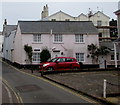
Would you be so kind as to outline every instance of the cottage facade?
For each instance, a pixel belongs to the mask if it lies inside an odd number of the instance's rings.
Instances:
[[[14,41],[14,44],[12,52],[12,60],[15,63],[22,65],[30,64],[28,58],[24,49],[24,45],[27,45],[32,46],[33,52],[32,64],[39,64],[40,62],[40,52],[41,52],[43,48],[48,48],[49,52],[50,51],[52,59],[53,58],[59,56],[76,57],[79,62],[83,62],[85,64],[92,64],[91,58],[89,58],[87,57],[88,53],[87,46],[91,44],[92,43],[97,45],[98,46],[99,46],[98,35],[97,29],[94,27],[93,23],[89,21],[76,22],[70,21],[72,22],[59,21],[55,22],[51,21],[19,21],[17,27],[17,29],[14,36],[11,32],[11,35]],[[11,46],[10,50],[12,48]]]

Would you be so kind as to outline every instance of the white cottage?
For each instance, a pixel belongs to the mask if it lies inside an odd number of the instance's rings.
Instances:
[[[74,21],[67,22],[63,21],[54,21],[56,22],[50,21],[18,21],[17,30],[11,32],[11,41],[13,41],[13,47],[12,45],[9,49],[6,47],[8,50],[8,54],[7,58],[5,57],[7,59],[11,61],[14,61],[14,63],[23,66],[23,65],[27,65],[29,64],[27,56],[25,51],[24,50],[24,45],[28,44],[26,45],[32,46],[33,51],[33,55],[32,64],[39,64],[40,62],[40,52],[41,52],[43,48],[47,47],[51,54],[52,58],[57,56],[76,57],[79,62],[83,62],[85,64],[92,64],[92,62],[90,58],[87,58],[88,53],[87,46],[91,44],[92,43],[97,45],[98,46],[99,46],[98,35],[97,29],[96,29],[91,21],[80,21],[82,22]],[[4,42],[7,43],[7,42],[8,41]]]
[[[7,25],[7,23],[4,23],[3,32],[4,39],[3,40],[4,44],[3,42],[3,58],[9,61],[14,62],[13,56],[14,54],[13,55],[14,45],[14,40],[17,26],[15,25]]]

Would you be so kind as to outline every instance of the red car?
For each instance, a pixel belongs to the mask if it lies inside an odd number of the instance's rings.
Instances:
[[[42,63],[40,63],[40,71],[47,71],[45,70],[49,71],[56,70],[54,71],[61,70],[79,70],[80,68],[80,66],[76,59],[72,57],[57,57],[55,58],[50,60],[50,61]]]

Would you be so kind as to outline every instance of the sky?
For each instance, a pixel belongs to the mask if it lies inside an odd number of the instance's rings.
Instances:
[[[62,11],[72,16],[76,17],[82,13],[87,14],[89,10],[89,7],[93,12],[94,13],[98,11],[98,10],[100,11],[104,11],[102,12],[111,18],[109,19],[117,19],[116,15],[113,13],[118,10],[118,1],[120,0],[104,0],[107,2],[105,2],[101,0],[96,1],[92,0],[93,1],[85,0],[84,1],[84,2],[81,0],[74,0],[74,2],[70,0],[2,0],[2,2],[0,2],[0,25],[0,31],[2,31],[2,26],[4,22],[4,19],[7,19],[8,24],[13,25],[17,25],[18,20],[30,20],[34,21],[42,19],[41,18],[41,11],[43,10],[43,6],[47,4],[49,8],[49,15],[51,15],[61,10]]]

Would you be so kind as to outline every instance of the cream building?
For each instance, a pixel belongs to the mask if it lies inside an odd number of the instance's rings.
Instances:
[[[91,9],[90,11],[89,9],[89,13],[86,15],[82,13],[78,16],[76,17],[74,17],[62,11],[57,12],[49,16],[48,11],[49,13],[49,9],[47,5],[46,6],[45,5],[41,14],[41,18],[42,17],[41,19],[44,21],[44,20],[47,21],[47,20],[50,21],[92,21],[94,25],[98,28],[99,33],[99,37],[102,38],[102,42],[103,40],[105,41],[109,41],[110,35],[109,30],[110,32],[109,27],[109,23],[110,17],[106,15],[102,12],[100,11],[95,12],[97,13],[92,13]]]

